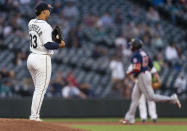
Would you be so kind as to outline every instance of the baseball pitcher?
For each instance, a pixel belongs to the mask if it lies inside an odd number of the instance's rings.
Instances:
[[[30,41],[30,52],[31,52],[27,60],[27,67],[32,77],[35,88],[32,100],[31,111],[30,120],[41,121],[40,116],[40,111],[42,103],[44,98],[44,94],[45,94],[48,87],[51,75],[51,57],[53,54],[53,50],[57,50],[56,49],[65,47],[65,43],[62,38],[62,34],[60,29],[58,26],[53,30],[51,26],[47,23],[47,19],[49,18],[51,9],[52,7],[46,3],[42,2],[38,4],[37,4],[35,8],[36,19],[31,19],[28,25],[28,29]]]

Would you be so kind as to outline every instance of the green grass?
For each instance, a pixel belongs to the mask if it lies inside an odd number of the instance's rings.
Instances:
[[[187,131],[187,126],[152,126],[148,125],[144,126],[140,125],[141,126],[125,125],[120,126],[118,125],[113,125],[105,126],[101,125],[97,126],[89,125],[75,125],[72,127],[81,128],[79,129],[84,129],[94,131]]]
[[[56,119],[51,118],[47,118],[43,120],[45,121],[49,121],[58,122],[62,121],[63,122],[106,122],[108,121],[113,122],[118,121],[122,118],[54,118]]]
[[[92,131],[187,131],[187,125],[183,126],[171,125],[136,125],[82,125],[74,124],[76,125],[72,125],[72,127],[89,130]],[[118,121],[122,118],[62,118],[60,119],[44,119],[44,121],[58,122],[62,121],[63,122],[120,122]],[[180,122],[187,122],[187,118],[159,118],[159,121],[168,121],[173,122],[171,121]],[[137,119],[137,121],[140,121],[140,119]]]
[[[46,118],[42,120],[46,121],[57,122],[63,121],[61,122],[119,122],[120,119],[123,119],[121,118]],[[181,121],[187,122],[187,118],[159,118],[158,121],[168,121],[170,122],[175,121],[179,122],[177,121],[183,122]],[[140,121],[140,119],[136,119],[136,121]],[[150,122],[150,119],[149,120]]]

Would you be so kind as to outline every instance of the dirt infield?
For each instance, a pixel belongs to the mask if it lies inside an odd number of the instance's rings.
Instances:
[[[29,120],[23,119],[0,119],[0,131],[87,131],[85,130],[72,128],[69,126],[67,125],[66,127],[64,124],[60,124],[45,122],[37,122]]]
[[[85,130],[73,128],[70,126],[75,125],[123,125],[119,122],[37,122],[29,120],[23,119],[0,119],[0,131],[87,131]],[[136,122],[136,123],[132,125],[187,125],[187,122],[159,122],[155,123],[149,122],[144,123],[140,122]]]

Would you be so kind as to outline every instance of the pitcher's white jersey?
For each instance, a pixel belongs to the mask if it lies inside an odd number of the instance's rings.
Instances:
[[[30,41],[30,50],[32,53],[39,54],[47,54],[51,55],[53,54],[53,50],[49,50],[44,47],[44,43],[45,44],[48,42],[53,42],[52,39],[52,30],[53,30],[52,28],[46,21],[37,19],[33,19],[29,22],[28,26]]]

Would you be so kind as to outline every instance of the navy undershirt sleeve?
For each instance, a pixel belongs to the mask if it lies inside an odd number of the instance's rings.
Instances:
[[[54,42],[46,42],[48,43],[44,44],[44,47],[49,50],[54,50],[59,48],[59,44]]]
[[[148,65],[151,69],[153,66],[153,62],[151,58],[149,56],[149,61]]]

